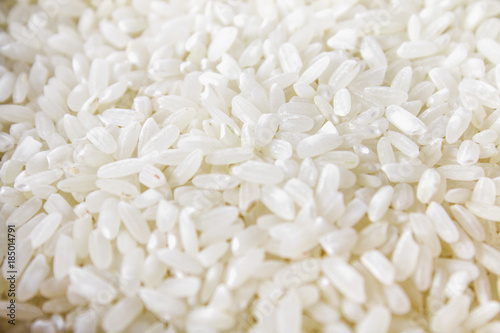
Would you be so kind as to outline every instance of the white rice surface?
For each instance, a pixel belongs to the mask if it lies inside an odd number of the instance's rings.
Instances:
[[[500,2],[496,0],[394,1],[347,0],[168,1],[152,0],[7,0],[0,2],[0,252],[2,273],[0,281],[0,332],[64,332],[187,333],[224,332],[280,333],[307,332],[347,333],[500,332],[500,148]],[[7,229],[11,224],[15,229],[16,296],[10,295]],[[7,305],[16,300],[16,327],[8,324]]]

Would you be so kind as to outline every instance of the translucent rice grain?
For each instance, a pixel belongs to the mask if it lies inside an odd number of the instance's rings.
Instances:
[[[303,207],[309,204],[313,201],[313,192],[311,188],[306,184],[302,181],[296,178],[292,178],[285,184],[283,188],[295,201],[299,206]]]
[[[346,87],[354,78],[358,73],[360,71],[360,67],[357,61],[353,60],[345,60],[333,73],[330,78],[328,84],[332,88],[333,92],[335,92],[341,89]]]
[[[171,148],[167,150],[159,153],[155,158],[155,162],[162,165],[172,166],[176,166],[180,164],[190,152],[180,149],[173,149]]]
[[[363,89],[363,93],[365,93],[365,96],[373,98],[374,104],[380,104],[385,106],[393,104],[400,105],[406,102],[408,98],[408,94],[404,91],[398,88],[373,86],[368,86]]]
[[[255,107],[252,103],[242,96],[238,95],[232,99],[231,106],[232,104],[232,114],[239,119],[244,123],[256,123],[262,114],[260,110]]]
[[[457,82],[451,74],[446,68],[442,67],[436,67],[429,72],[429,76],[432,82],[433,82],[437,89],[441,91],[445,89],[454,94],[457,90]]]
[[[149,64],[149,71],[154,77],[159,78],[167,78],[175,76],[181,74],[180,67],[181,63],[182,63],[180,59],[159,59]]]
[[[224,27],[217,32],[214,37],[208,48],[207,54],[210,61],[215,61],[219,60],[222,56],[232,45],[237,37],[238,31],[235,27]]]
[[[266,237],[265,233],[262,229],[257,226],[250,226],[244,230],[235,235],[235,236],[231,241],[231,250],[234,255],[239,255],[244,253],[250,249],[255,248],[265,241]]]
[[[134,199],[133,203],[137,208],[142,209],[147,208],[143,215],[148,219],[155,215],[152,213],[153,209],[153,205],[159,202],[163,197],[161,193],[153,189],[147,189]]]
[[[411,307],[410,299],[402,287],[397,284],[393,284],[384,288],[384,294],[386,298],[389,307],[392,312],[397,315],[402,315],[406,314],[410,311]]]
[[[116,142],[112,135],[105,129],[101,127],[94,127],[87,132],[87,136],[88,140],[92,142],[99,150],[107,154],[110,154],[115,152],[117,148]]]
[[[343,138],[333,133],[320,133],[306,138],[299,142],[297,146],[297,153],[300,158],[304,158],[313,157],[334,149],[338,147],[342,144]]]
[[[472,140],[475,142],[479,144],[484,144],[493,142],[497,140],[498,136],[497,132],[491,129],[486,129],[482,131],[481,131],[473,136]]]
[[[178,208],[173,204],[165,200],[161,200],[158,206],[156,221],[156,225],[159,230],[163,232],[169,231],[173,228],[176,223],[179,212]]]
[[[500,44],[494,40],[489,38],[482,38],[477,41],[477,48],[480,53],[485,56],[488,60],[494,64],[499,64],[500,62]]]
[[[298,72],[302,67],[302,61],[298,52],[294,45],[290,43],[284,43],[280,45],[278,52],[279,60],[282,68],[284,72]]]
[[[287,160],[291,157],[293,152],[293,148],[290,142],[283,140],[277,139],[273,139],[267,146],[263,147],[262,151],[265,155],[270,157],[276,160]]]
[[[15,227],[19,227],[25,223],[31,218],[35,215],[42,206],[42,201],[36,197],[30,199],[17,208],[7,219],[5,223],[7,225],[14,225]]]
[[[292,290],[293,291],[289,291],[281,301],[277,309],[276,320],[277,332],[282,333],[298,333],[301,331],[302,323],[302,306],[300,298],[296,291]]]
[[[233,119],[228,116],[227,114],[220,110],[216,108],[212,107],[208,107],[208,110],[207,110],[212,117],[213,118],[228,126],[237,136],[241,133],[239,126],[235,123]],[[194,109],[189,109],[191,110],[195,113]],[[193,116],[192,118],[194,118],[194,114]]]
[[[16,83],[16,75],[10,72],[7,73],[2,75],[0,79],[0,101],[1,103],[5,102],[8,98],[10,98],[13,92],[14,86],[15,81]]]
[[[89,72],[89,79],[88,83],[89,93],[92,96],[98,96],[105,90],[108,85],[109,81],[109,71],[108,66],[105,60],[100,59],[96,59],[92,61]]]
[[[393,208],[399,210],[405,210],[409,208],[413,205],[414,201],[414,195],[413,188],[409,184],[403,183],[399,183],[394,186],[394,191],[392,203]]]
[[[192,135],[194,136],[181,137],[177,143],[177,147],[180,149],[191,152],[198,149],[202,150],[203,154],[208,154],[227,147],[224,143],[217,139],[199,135]],[[249,147],[253,143],[253,136],[251,132],[252,126],[249,124],[244,124],[242,131],[242,146],[246,139]],[[244,137],[247,135],[248,139]],[[163,153],[167,153],[164,150]]]
[[[166,179],[164,173],[159,169],[149,164],[148,164],[143,167],[139,173],[139,182],[149,188],[156,188],[162,186],[166,184]]]
[[[314,125],[314,120],[309,117],[301,115],[283,115],[280,122],[279,126],[281,131],[300,132],[306,132],[312,129]]]
[[[121,300],[112,306],[106,313],[103,319],[102,325],[104,329],[108,331],[115,330],[120,330],[124,329],[131,323],[135,320],[138,315],[142,312],[143,306],[141,299],[138,297],[131,297],[129,298],[125,298]]]
[[[145,145],[140,150],[139,155],[143,156],[149,153],[155,152],[159,152],[167,150],[177,139],[179,136],[179,129],[174,125],[168,125],[162,129],[143,144]]]
[[[227,285],[230,290],[237,288],[243,285],[250,276],[253,271],[261,264],[264,258],[264,251],[261,249],[251,249],[241,257],[235,260],[233,264],[228,267],[225,284]]]
[[[197,256],[198,260],[203,267],[209,267],[213,265],[226,253],[229,248],[228,242],[218,242],[204,248]]]
[[[197,104],[194,102],[185,97],[181,96],[173,95],[166,95],[158,98],[158,103],[161,108],[168,110],[172,112],[186,107],[197,108]],[[214,74],[216,73],[211,73]]]
[[[95,182],[97,178],[94,176],[83,176],[77,177],[69,178],[62,180],[57,183],[57,188],[64,192],[81,192],[85,193],[97,189]]]
[[[425,133],[426,129],[425,124],[412,114],[401,107],[395,105],[391,105],[387,107],[385,114],[388,120],[399,129],[403,132],[408,135],[421,135]]]
[[[497,197],[495,182],[490,178],[485,177],[481,177],[476,183],[473,191],[471,200],[476,202],[483,203],[487,205],[494,205],[496,201],[496,195]]]
[[[360,51],[361,55],[370,67],[373,68],[387,67],[387,60],[386,56],[383,51],[376,39],[371,36],[367,35],[363,37],[360,47]]]
[[[488,220],[494,221],[496,222],[500,222],[500,206],[490,205],[481,202],[467,201],[466,206],[472,213],[478,217]]]
[[[149,238],[150,230],[148,225],[138,209],[128,203],[121,201],[118,205],[118,213],[123,223],[135,240],[141,244],[146,244]]]
[[[270,142],[274,137],[278,127],[279,123],[279,118],[274,114],[263,114],[258,120],[255,126],[255,143],[260,146],[264,146]]]
[[[356,326],[355,333],[368,333],[374,331],[384,333],[388,332],[391,321],[391,314],[389,310],[383,306],[378,305],[373,307],[368,311],[366,315]]]
[[[99,29],[101,33],[108,42],[115,47],[119,49],[125,48],[130,40],[129,35],[119,29],[117,25],[112,22],[105,20],[99,21]]]
[[[26,199],[22,193],[13,188],[7,186],[4,186],[0,187],[0,202],[4,203],[5,204],[9,204],[15,206],[19,206],[25,202],[26,202]]]
[[[249,44],[240,56],[239,60],[239,64],[240,64],[242,68],[252,66],[256,64],[261,58],[263,54],[262,47],[262,40],[260,39],[256,39],[256,40]]]
[[[76,290],[79,295],[90,301],[94,301],[98,304],[108,304],[115,299],[117,292],[113,285],[94,273],[81,267],[73,267],[69,273],[71,285],[79,287]]]
[[[357,32],[356,29],[345,28],[340,30],[334,35],[328,39],[326,43],[330,48],[335,49],[340,49],[351,50],[355,48],[357,36]]]
[[[355,245],[357,241],[358,237],[354,229],[348,228],[331,232],[326,234],[320,238],[320,243],[323,249],[331,256],[338,255],[346,252],[351,250]]]
[[[199,249],[198,235],[196,231],[195,226],[190,216],[189,210],[185,209],[180,212],[179,217],[179,231],[182,245],[186,254],[192,255],[196,255]]]
[[[140,133],[141,128],[138,122],[134,122],[122,129],[118,137],[117,142],[117,149],[116,153],[117,159],[126,159],[130,157],[135,149],[137,144]]]
[[[297,95],[298,96],[304,98],[311,98],[315,96],[316,92],[316,90],[308,84],[302,83],[301,84],[300,82],[293,85],[293,88]]]
[[[118,234],[119,229],[120,225],[120,218],[116,212],[118,208],[118,203],[119,201],[115,198],[110,198],[105,200],[101,208],[97,222],[97,226],[104,238],[110,240],[115,239]]]
[[[86,258],[88,255],[88,237],[92,229],[92,220],[89,214],[85,216],[76,220],[75,219],[73,230],[73,239],[75,247],[75,251],[78,258]]]
[[[423,174],[418,184],[417,191],[417,197],[419,201],[426,204],[430,202],[433,197],[438,193],[441,181],[441,176],[436,170],[432,169],[427,169]]]
[[[467,317],[469,306],[471,301],[468,295],[458,295],[450,299],[451,300],[447,304],[436,312],[431,319],[430,326],[432,330],[437,331],[450,331],[456,329]]]
[[[142,160],[135,158],[130,159],[124,159],[114,162],[105,165],[99,168],[96,175],[100,178],[119,178],[138,173],[146,166],[146,163]]]
[[[416,143],[406,136],[400,133],[393,131],[388,131],[386,136],[390,141],[391,144],[403,153],[411,158],[417,158],[419,154],[419,147],[417,143]]]
[[[102,114],[102,119],[106,122],[113,125],[120,126],[124,127],[134,123],[135,122],[142,122],[144,119],[144,115],[140,112],[124,109],[113,108],[106,110]]]
[[[15,82],[14,87],[12,93],[12,98],[13,102],[17,104],[21,103],[25,100],[29,90],[29,86],[28,77],[26,73],[23,73],[19,74]]]
[[[140,288],[139,295],[143,302],[146,308],[160,318],[164,320],[171,320],[174,316],[174,318],[182,315],[186,312],[186,308],[185,303],[178,299],[174,298],[163,292],[159,292],[158,290],[147,288]]]
[[[498,301],[489,301],[485,303],[480,305],[470,312],[464,324],[466,329],[471,330],[475,329],[487,323],[493,319],[500,311],[500,305]]]
[[[47,140],[51,134],[55,133],[55,127],[53,122],[52,121],[45,113],[41,112],[37,112],[35,115],[35,125],[37,133],[42,139]]]
[[[103,235],[99,230],[93,230],[89,236],[89,256],[92,262],[97,268],[102,269],[107,269],[111,264],[113,259],[111,243]]]
[[[413,281],[417,289],[422,292],[428,290],[431,285],[432,281],[434,265],[433,267],[433,257],[432,250],[425,246],[422,246],[420,250],[418,261],[413,276]],[[442,251],[440,247],[439,252]]]
[[[62,219],[62,215],[59,213],[53,213],[48,215],[43,219],[39,222],[30,235],[31,244],[34,249],[40,246],[49,240],[50,237],[54,234],[61,223]]]
[[[197,149],[192,152],[176,167],[171,176],[169,180],[169,183],[172,187],[182,185],[191,179],[200,167],[203,159],[203,153],[201,149]]]
[[[480,150],[479,146],[474,141],[470,140],[464,140],[461,144],[459,149],[457,153],[457,162],[464,166],[468,166],[477,163],[480,154]]]
[[[286,115],[302,115],[307,116],[311,118],[319,114],[319,113],[316,107],[313,103],[303,102],[297,102],[291,101],[293,102],[286,103],[281,106],[278,111],[278,116],[282,117]]]
[[[40,151],[42,147],[42,143],[36,140],[33,137],[29,136],[17,144],[17,146],[12,155],[10,159],[22,162],[28,162],[29,158]]]
[[[351,96],[349,92],[346,88],[342,88],[336,92],[333,103],[334,107],[334,113],[339,116],[347,116],[351,110]]]
[[[330,58],[326,56],[325,56],[323,57],[322,57],[317,60],[306,69],[304,71],[300,77],[299,76],[298,82],[301,82],[306,84],[310,84],[314,81],[324,73],[328,67],[330,63]]]
[[[478,180],[479,178],[484,177],[484,169],[478,166],[469,166],[453,165],[445,165],[438,168],[438,171],[446,178],[451,180],[466,181]]]
[[[463,107],[459,107],[458,109],[454,111],[448,123],[446,130],[446,140],[448,143],[452,143],[456,142],[465,131],[469,125],[471,121],[472,117],[472,111],[469,110]]]
[[[246,181],[262,184],[276,184],[282,181],[284,176],[283,172],[279,167],[266,163],[254,161],[249,161],[232,167],[230,171],[232,175]]]
[[[421,103],[425,103],[430,96],[432,95],[436,88],[432,82],[428,81],[422,81],[418,83],[410,90],[410,91],[408,99],[411,100],[419,100],[423,102]]]
[[[369,204],[368,209],[368,216],[370,221],[374,222],[380,220],[386,213],[390,205],[393,198],[394,190],[392,186],[385,186],[380,188],[372,198]]]
[[[455,224],[441,205],[435,202],[431,202],[428,206],[426,211],[426,215],[433,221],[437,232],[441,239],[447,242],[452,243],[458,240],[459,235],[458,230]]]
[[[111,85],[104,90],[99,96],[99,102],[104,104],[106,103],[110,103],[116,101],[124,95],[127,89],[127,83],[124,81],[120,81]]]
[[[459,232],[459,239],[457,242],[450,244],[450,246],[454,254],[457,258],[465,260],[469,260],[473,258],[475,254],[475,248],[474,244],[470,238],[465,232],[462,228],[458,228]]]
[[[199,291],[201,282],[199,278],[193,277],[183,277],[181,278],[174,278],[166,279],[160,286],[161,291],[166,293],[174,297],[180,298],[184,297],[188,297],[196,295]]]
[[[25,272],[21,278],[17,287],[18,291],[16,296],[17,300],[21,302],[25,302],[29,300],[34,297],[38,290],[41,282],[45,279],[50,270],[45,258],[42,254],[38,254],[31,262],[26,269]]]
[[[277,216],[286,220],[292,220],[295,216],[295,212],[294,203],[291,197],[284,191],[278,187],[274,186],[265,186],[262,191],[262,201],[265,206]]]
[[[141,271],[137,271],[137,267],[143,267],[145,257],[144,250],[140,248],[136,248],[128,250],[123,256],[120,267],[120,280],[121,290],[126,296],[131,297],[137,294],[138,291],[141,284]],[[161,265],[158,265],[159,270],[158,271],[161,275]],[[145,283],[149,283],[148,279],[144,278]]]
[[[400,89],[406,92],[410,92],[409,91],[411,84],[413,73],[413,71],[411,67],[407,66],[402,69],[397,73],[392,82],[391,85],[392,88]]]
[[[391,286],[394,282],[395,274],[395,270],[392,264],[383,254],[376,250],[371,250],[364,253],[360,258],[362,263],[373,276],[383,284],[387,286]]]
[[[193,330],[197,330],[201,328],[208,327],[215,330],[226,330],[234,326],[235,320],[225,311],[219,309],[215,307],[198,307],[191,311],[187,319],[189,323],[188,327]]]
[[[437,52],[438,48],[433,42],[424,40],[419,41],[403,42],[397,50],[397,55],[401,58],[408,59],[412,59],[426,57],[432,55]]]
[[[354,169],[360,164],[359,157],[354,153],[350,151],[331,151],[324,154],[317,159],[318,163],[322,163],[323,162],[328,163],[332,163],[342,167],[346,169]]]
[[[396,161],[390,140],[389,139],[385,137],[381,137],[378,142],[377,145],[377,153],[379,160],[382,165],[395,163]]]
[[[173,269],[189,274],[193,274],[197,275],[202,272],[202,268],[200,264],[194,258],[183,252],[181,252],[178,250],[162,249],[157,251],[156,255],[158,259]]]
[[[477,218],[467,209],[460,205],[455,205],[450,208],[453,215],[458,222],[462,227],[471,237],[480,242],[484,241],[485,237],[485,231],[483,227]]]
[[[363,303],[366,299],[364,280],[363,276],[354,268],[343,260],[338,258],[329,258],[322,261],[321,266],[323,271],[340,293],[341,293],[348,299],[356,303]]]
[[[464,203],[469,199],[471,195],[471,191],[467,189],[463,188],[459,188],[455,189],[452,189],[447,192],[444,198],[445,201],[452,203]]]
[[[357,198],[356,198],[347,204],[346,208],[343,214],[338,221],[339,226],[346,227],[352,226],[356,224],[363,217],[367,210],[367,206],[364,202]]]
[[[395,281],[403,281],[410,277],[414,271],[416,266],[420,249],[419,245],[414,241],[410,231],[404,231],[397,242],[392,255],[392,262],[395,268]],[[457,240],[458,238],[458,230],[457,232]]]
[[[96,186],[100,189],[110,194],[115,195],[123,199],[129,199],[137,197],[140,194],[137,186],[124,180],[110,179],[98,179],[96,182]]]

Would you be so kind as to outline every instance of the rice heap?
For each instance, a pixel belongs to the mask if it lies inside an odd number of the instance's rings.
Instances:
[[[2,1],[0,16],[0,182],[0,251],[2,259],[1,302],[2,332],[252,332],[287,333],[302,332],[361,333],[406,332],[500,332],[500,239],[496,223],[500,221],[500,1],[320,0],[193,1],[119,0]],[[9,324],[9,306],[14,299],[16,326]],[[8,281],[11,260],[16,270],[14,286]],[[9,255],[9,236],[15,234],[15,251]]]

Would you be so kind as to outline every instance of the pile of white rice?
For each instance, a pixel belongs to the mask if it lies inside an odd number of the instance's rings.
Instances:
[[[0,2],[0,203],[0,255],[3,259],[0,310],[2,332],[114,332],[167,333],[255,332],[269,333],[500,332],[500,164],[500,2],[496,0],[254,0],[171,0],[23,0]],[[7,225],[15,225],[17,283],[14,298],[8,296]],[[11,299],[16,299],[16,326],[8,325],[7,308]]]

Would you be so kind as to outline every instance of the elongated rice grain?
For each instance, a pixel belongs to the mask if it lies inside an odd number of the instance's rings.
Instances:
[[[0,35],[0,181],[0,219],[5,223],[2,274],[5,280],[16,272],[16,295],[12,297],[12,278],[4,281],[5,297],[0,306],[8,308],[15,297],[17,328],[1,325],[0,331],[75,332],[303,332],[498,332],[500,256],[496,238],[500,212],[499,142],[500,124],[500,20],[500,5],[493,1],[453,1],[399,6],[384,0],[368,5],[349,0],[340,3],[260,0],[250,4],[241,1],[197,3],[193,2],[131,1],[101,2],[72,1],[53,8],[47,1],[5,2],[0,18],[4,30]],[[0,315],[10,321],[8,311]]]

